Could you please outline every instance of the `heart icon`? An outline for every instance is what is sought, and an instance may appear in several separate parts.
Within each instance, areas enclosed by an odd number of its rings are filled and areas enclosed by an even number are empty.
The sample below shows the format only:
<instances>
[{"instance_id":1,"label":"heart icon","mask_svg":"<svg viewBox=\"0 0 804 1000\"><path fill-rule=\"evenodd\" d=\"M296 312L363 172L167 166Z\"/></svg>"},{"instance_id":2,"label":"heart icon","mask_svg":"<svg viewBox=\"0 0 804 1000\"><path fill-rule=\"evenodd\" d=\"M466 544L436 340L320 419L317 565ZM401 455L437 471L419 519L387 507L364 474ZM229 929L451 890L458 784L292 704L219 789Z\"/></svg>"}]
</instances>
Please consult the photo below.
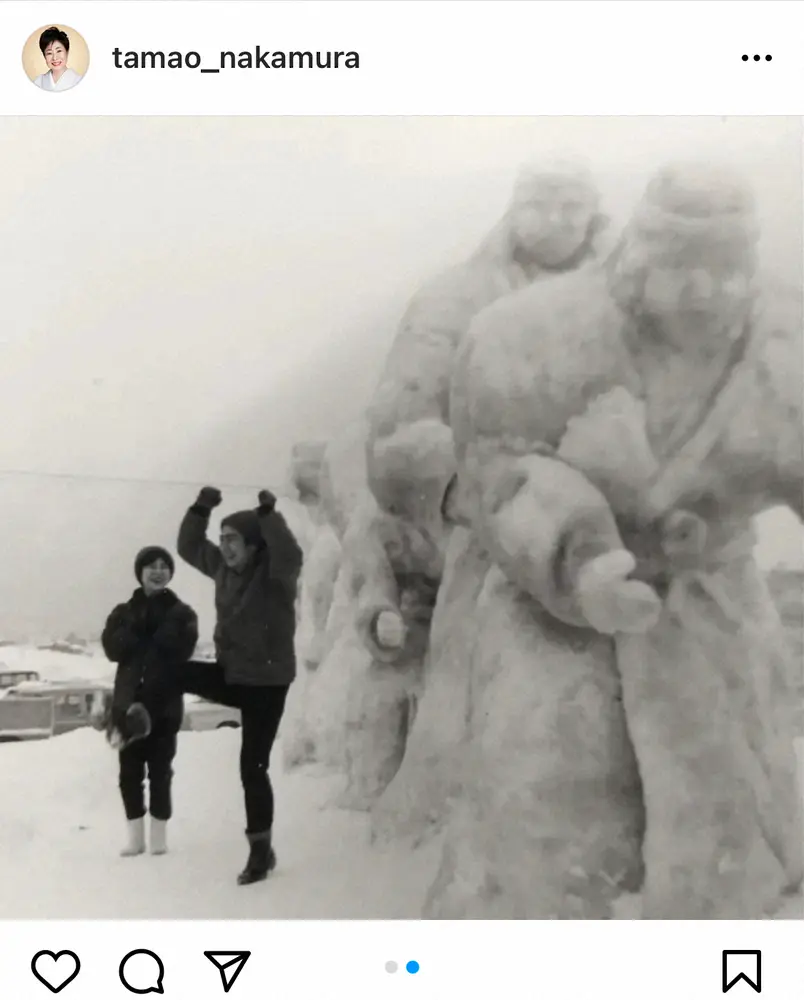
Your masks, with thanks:
<instances>
[{"instance_id":1,"label":"heart icon","mask_svg":"<svg viewBox=\"0 0 804 1000\"><path fill-rule=\"evenodd\" d=\"M46 950L37 953L33 958L31 964L33 975L53 993L58 993L76 978L80 970L80 960L74 952L66 950L56 953Z\"/></svg>"}]
</instances>

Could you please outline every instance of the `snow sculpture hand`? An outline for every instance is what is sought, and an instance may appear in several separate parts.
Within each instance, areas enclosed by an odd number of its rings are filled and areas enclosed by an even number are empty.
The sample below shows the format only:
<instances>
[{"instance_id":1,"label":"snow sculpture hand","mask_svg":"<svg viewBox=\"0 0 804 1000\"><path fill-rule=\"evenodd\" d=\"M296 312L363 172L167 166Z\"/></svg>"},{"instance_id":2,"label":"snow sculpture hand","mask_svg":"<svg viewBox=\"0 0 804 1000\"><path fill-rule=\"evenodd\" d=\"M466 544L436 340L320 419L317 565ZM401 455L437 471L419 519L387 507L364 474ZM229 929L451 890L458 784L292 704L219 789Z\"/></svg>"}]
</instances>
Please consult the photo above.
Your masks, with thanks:
<instances>
[{"instance_id":1,"label":"snow sculpture hand","mask_svg":"<svg viewBox=\"0 0 804 1000\"><path fill-rule=\"evenodd\" d=\"M577 590L582 611L590 626L602 634L612 635L619 632L640 634L649 631L659 619L662 605L659 597L652 587L640 581L627 579L637 564L634 556L625 549L604 554L586 563L579 572Z\"/></svg>"},{"instance_id":2,"label":"snow sculpture hand","mask_svg":"<svg viewBox=\"0 0 804 1000\"><path fill-rule=\"evenodd\" d=\"M381 611L377 617L375 625L375 633L378 644L386 649L395 649L400 648L404 645L406 630L405 624L401 616L391 611Z\"/></svg>"}]
</instances>

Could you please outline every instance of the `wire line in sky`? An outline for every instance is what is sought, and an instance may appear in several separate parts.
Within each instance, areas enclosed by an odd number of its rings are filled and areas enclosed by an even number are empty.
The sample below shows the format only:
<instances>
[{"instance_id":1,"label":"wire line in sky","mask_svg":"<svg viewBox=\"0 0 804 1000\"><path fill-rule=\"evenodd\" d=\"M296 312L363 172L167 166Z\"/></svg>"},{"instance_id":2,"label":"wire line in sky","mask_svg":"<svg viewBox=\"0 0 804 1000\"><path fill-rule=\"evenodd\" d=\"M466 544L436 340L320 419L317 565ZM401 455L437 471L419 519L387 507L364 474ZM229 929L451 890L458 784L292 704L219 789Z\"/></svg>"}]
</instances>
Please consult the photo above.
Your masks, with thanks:
<instances>
[{"instance_id":1,"label":"wire line in sky","mask_svg":"<svg viewBox=\"0 0 804 1000\"><path fill-rule=\"evenodd\" d=\"M160 479L117 476L107 476L88 473L74 473L19 469L0 469L0 477L24 477L50 479L59 479L71 481L92 481L113 483L184 487L198 489L205 485L214 485L221 489L240 490L244 491L251 490L257 492L265 487L265 484L259 485L222 483L216 482L207 484L199 481L164 480Z\"/></svg>"}]
</instances>

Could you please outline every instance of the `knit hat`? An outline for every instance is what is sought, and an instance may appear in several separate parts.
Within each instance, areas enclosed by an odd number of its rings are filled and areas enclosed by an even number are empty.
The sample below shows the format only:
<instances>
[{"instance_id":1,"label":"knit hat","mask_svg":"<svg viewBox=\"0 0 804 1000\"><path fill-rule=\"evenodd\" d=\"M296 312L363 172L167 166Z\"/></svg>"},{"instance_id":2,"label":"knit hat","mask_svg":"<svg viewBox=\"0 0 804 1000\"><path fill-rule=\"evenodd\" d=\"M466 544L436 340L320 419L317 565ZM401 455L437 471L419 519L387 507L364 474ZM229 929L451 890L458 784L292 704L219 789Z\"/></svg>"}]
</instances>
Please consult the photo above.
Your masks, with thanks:
<instances>
[{"instance_id":1,"label":"knit hat","mask_svg":"<svg viewBox=\"0 0 804 1000\"><path fill-rule=\"evenodd\" d=\"M222 520L221 527L230 527L241 536L246 544L260 548L265 545L257 513L253 510L242 510L229 515Z\"/></svg>"},{"instance_id":2,"label":"knit hat","mask_svg":"<svg viewBox=\"0 0 804 1000\"><path fill-rule=\"evenodd\" d=\"M142 573L145 567L150 565L159 559L163 559L169 568L171 578L174 574L175 570L175 564L172 556L167 550L159 546L149 546L144 548L137 554L134 567L135 575L138 581L142 584Z\"/></svg>"}]
</instances>

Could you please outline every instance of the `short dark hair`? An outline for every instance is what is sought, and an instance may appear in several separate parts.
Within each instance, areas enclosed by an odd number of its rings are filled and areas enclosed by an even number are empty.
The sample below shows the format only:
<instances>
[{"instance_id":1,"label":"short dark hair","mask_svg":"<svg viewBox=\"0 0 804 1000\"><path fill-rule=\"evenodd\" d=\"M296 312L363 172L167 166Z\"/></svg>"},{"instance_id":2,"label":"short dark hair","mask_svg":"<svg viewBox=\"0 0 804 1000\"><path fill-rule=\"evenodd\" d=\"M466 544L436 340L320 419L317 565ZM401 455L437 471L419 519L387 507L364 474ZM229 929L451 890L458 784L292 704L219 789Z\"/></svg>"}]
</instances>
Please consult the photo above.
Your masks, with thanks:
<instances>
[{"instance_id":1,"label":"short dark hair","mask_svg":"<svg viewBox=\"0 0 804 1000\"><path fill-rule=\"evenodd\" d=\"M51 44L55 42L60 42L68 53L70 48L70 43L68 35L56 27L52 27L45 30L41 35L39 41L39 46L42 53L44 55L46 48Z\"/></svg>"}]
</instances>

